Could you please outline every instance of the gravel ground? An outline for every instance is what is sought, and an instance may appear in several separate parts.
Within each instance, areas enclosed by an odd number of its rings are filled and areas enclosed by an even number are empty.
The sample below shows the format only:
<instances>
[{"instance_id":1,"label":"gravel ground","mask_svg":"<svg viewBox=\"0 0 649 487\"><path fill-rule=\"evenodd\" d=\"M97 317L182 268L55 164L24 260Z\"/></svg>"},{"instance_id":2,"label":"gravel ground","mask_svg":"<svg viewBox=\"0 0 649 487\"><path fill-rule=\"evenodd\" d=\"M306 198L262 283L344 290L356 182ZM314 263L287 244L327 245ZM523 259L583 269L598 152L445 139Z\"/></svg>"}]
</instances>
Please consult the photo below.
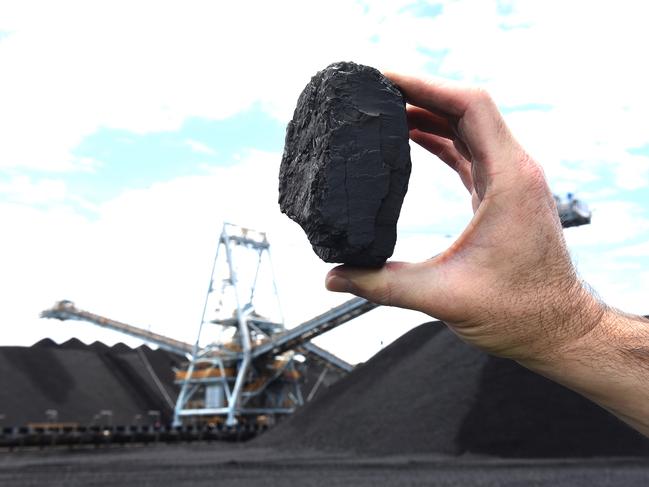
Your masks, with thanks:
<instances>
[{"instance_id":1,"label":"gravel ground","mask_svg":"<svg viewBox=\"0 0 649 487\"><path fill-rule=\"evenodd\" d=\"M304 487L349 485L354 486L529 486L645 486L649 484L649 461L639 458L611 458L552 460L507 460L483 457L452 457L421 455L378 457L344 456L311 451L291 452L231 444L214 444L107 448L79 450L50 450L26 452L0 453L0 485L20 487L35 486L141 486L240 486L263 485L267 487L293 485Z\"/></svg>"}]
</instances>

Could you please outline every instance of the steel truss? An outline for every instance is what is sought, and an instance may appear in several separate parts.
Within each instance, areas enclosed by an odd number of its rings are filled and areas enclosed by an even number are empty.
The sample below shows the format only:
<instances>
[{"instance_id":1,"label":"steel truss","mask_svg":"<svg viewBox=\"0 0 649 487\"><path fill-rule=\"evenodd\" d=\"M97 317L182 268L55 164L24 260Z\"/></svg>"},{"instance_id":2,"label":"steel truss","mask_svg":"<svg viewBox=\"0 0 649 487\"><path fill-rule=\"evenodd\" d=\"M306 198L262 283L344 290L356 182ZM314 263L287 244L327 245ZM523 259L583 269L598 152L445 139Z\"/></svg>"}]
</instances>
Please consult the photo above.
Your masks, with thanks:
<instances>
[{"instance_id":1,"label":"steel truss","mask_svg":"<svg viewBox=\"0 0 649 487\"><path fill-rule=\"evenodd\" d=\"M295 352L290 350L256 359L252 353L253 348L285 330L277 288L270 258L270 246L266 234L226 223L220 235L198 333L191 359L185 373L177 374L181 388L174 411L174 425L179 426L191 419L207 421L211 417L225 420L226 425L233 426L242 420L256 422L259 417L272 418L279 414L290 414L303 400L294 359ZM280 322L274 322L259 316L256 311L258 279L264 265L269 270ZM202 334L209 328L212 332L215 324L221 335L228 330L232 335L230 340L216 339L201 347ZM228 297L235 310L230 317L211 318L213 311L222 312Z\"/></svg>"}]
</instances>

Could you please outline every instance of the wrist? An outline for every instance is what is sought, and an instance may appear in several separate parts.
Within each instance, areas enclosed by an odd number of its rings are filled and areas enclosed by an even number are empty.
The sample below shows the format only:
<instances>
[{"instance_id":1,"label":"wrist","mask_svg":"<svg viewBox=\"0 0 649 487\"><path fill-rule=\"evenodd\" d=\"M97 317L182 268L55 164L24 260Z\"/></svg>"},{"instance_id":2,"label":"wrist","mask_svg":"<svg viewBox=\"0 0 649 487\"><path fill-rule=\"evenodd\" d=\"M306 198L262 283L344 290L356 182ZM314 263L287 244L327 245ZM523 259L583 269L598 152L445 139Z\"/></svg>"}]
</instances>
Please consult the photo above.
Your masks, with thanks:
<instances>
[{"instance_id":1,"label":"wrist","mask_svg":"<svg viewBox=\"0 0 649 487\"><path fill-rule=\"evenodd\" d=\"M556 322L543 324L549 329L555 329L554 338L547 346L539 348L534 354L519 362L525 367L547 376L559 374L563 374L565 369L570 369L575 362L590 361L593 355L599 353L604 353L614 339L619 333L614 311L596 297L589 290L582 282L575 281L571 290L565 294L564 302L555 315Z\"/></svg>"},{"instance_id":2,"label":"wrist","mask_svg":"<svg viewBox=\"0 0 649 487\"><path fill-rule=\"evenodd\" d=\"M524 366L579 393L603 407L649 437L649 389L646 385L649 374L649 321L639 317L624 314L599 302L599 311L592 309L587 311L593 319L599 315L595 326L587 333L557 349L553 354L520 363Z\"/></svg>"}]
</instances>

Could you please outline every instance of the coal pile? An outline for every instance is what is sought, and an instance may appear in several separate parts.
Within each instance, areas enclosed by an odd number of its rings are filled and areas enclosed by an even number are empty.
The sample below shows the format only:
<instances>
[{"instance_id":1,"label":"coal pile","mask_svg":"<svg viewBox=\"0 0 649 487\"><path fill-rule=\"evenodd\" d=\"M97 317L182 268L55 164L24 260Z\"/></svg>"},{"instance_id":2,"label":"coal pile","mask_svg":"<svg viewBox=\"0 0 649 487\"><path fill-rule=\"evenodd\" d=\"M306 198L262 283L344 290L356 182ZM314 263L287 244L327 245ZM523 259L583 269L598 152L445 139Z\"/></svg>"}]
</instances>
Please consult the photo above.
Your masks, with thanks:
<instances>
[{"instance_id":1,"label":"coal pile","mask_svg":"<svg viewBox=\"0 0 649 487\"><path fill-rule=\"evenodd\" d=\"M111 347L99 342L87 345L76 339L72 339L60 345L46 338L31 347L0 347L0 369L3 375L0 390L0 424L4 426L22 426L27 424L48 422L109 425L151 424L158 421L164 423L171 421L173 405L178 392L172 368L180 364L182 358L162 350L153 350L146 346L133 349L121 343Z\"/></svg>"},{"instance_id":2,"label":"coal pile","mask_svg":"<svg viewBox=\"0 0 649 487\"><path fill-rule=\"evenodd\" d=\"M13 427L39 423L74 423L80 426L96 425L100 426L170 424L173 418L173 409L179 390L176 384L173 369L181 367L186 361L184 357L160 349L156 350L143 346L134 349L122 343L111 346L98 342L87 345L77 339L73 338L59 345L49 339L42 340L30 347L0 347L0 370L3 374L0 386L0 427ZM303 396L315 398L347 373L332 366L310 353L305 353L306 360L299 368L302 374L301 384Z\"/></svg>"},{"instance_id":3,"label":"coal pile","mask_svg":"<svg viewBox=\"0 0 649 487\"><path fill-rule=\"evenodd\" d=\"M396 224L407 188L411 169L409 135L404 98L398 88L376 69L350 62L338 62L315 74L300 96L292 119L288 126L279 177L279 201L281 210L300 225L307 235L316 254L326 262L339 262L362 266L380 266L391 256L396 242Z\"/></svg>"},{"instance_id":4,"label":"coal pile","mask_svg":"<svg viewBox=\"0 0 649 487\"><path fill-rule=\"evenodd\" d=\"M456 455L468 453L521 458L547 458L645 455L649 453L649 441L604 410L573 392L531 372L514 362L489 356L466 345L439 322L423 324L412 330L326 390L318 399L310 403L265 435L254 441L257 445L299 449L304 447L371 455L448 454Z\"/></svg>"}]
</instances>

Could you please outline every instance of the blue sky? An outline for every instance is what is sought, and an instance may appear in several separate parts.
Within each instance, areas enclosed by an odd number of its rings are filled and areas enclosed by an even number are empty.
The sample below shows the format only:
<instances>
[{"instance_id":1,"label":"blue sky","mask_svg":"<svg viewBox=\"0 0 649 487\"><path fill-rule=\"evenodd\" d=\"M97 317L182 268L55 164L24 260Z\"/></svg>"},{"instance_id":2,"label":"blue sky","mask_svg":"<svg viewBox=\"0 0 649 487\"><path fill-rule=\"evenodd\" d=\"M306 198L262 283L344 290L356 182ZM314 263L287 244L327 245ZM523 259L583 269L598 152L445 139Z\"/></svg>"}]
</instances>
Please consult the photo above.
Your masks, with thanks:
<instances>
[{"instance_id":1,"label":"blue sky","mask_svg":"<svg viewBox=\"0 0 649 487\"><path fill-rule=\"evenodd\" d=\"M211 167L233 165L246 149L251 148L262 151L278 152L282 150L285 130L285 124L270 116L258 106L258 104L223 120L213 120L195 117L187 118L177 130L136 133L122 129L101 127L83 139L69 151L72 157L90 161L90 167L66 172L62 178L58 170L12 168L0 173L0 183L9 184L14 176L21 175L33 179L35 183L52 178L61 178L71 193L94 204L100 204L114 198L124 191L150 187L153 183L195 174L203 174Z\"/></svg>"},{"instance_id":2,"label":"blue sky","mask_svg":"<svg viewBox=\"0 0 649 487\"><path fill-rule=\"evenodd\" d=\"M97 203L108 200L129 189L145 188L158 181L165 181L194 174L203 174L209 167L235 165L236 159L245 149L252 147L258 150L278 152L282 150L285 125L276 119L272 118L257 105L223 120L212 120L194 117L186 119L178 130L137 134L127 130L102 128L85 138L73 151L74 156L99 161L98 167L93 171L72 173L67 179L71 191Z\"/></svg>"},{"instance_id":3,"label":"blue sky","mask_svg":"<svg viewBox=\"0 0 649 487\"><path fill-rule=\"evenodd\" d=\"M124 338L82 323L60 324L37 319L40 310L65 297L87 309L192 341L219 228L224 219L269 231L288 324L296 324L345 298L324 292L322 282L328 266L316 260L300 230L277 211L276 179L286 126L299 94L311 75L333 61L352 60L377 67L482 86L491 92L521 143L541 162L555 192L573 192L589 203L594 213L592 226L565 231L580 274L610 303L633 312L649 314L649 142L647 123L649 76L640 61L649 42L642 3L622 0L612 9L604 2L451 0L436 2L396 0L380 2L211 2L24 2L0 3L0 67L0 217L6 232L0 245L0 291L6 299L0 318L8 326L0 344L30 344L48 335L60 341L72 336L113 342ZM413 178L402 214L395 257L410 260L427 258L451 243L471 217L469 200L453 173L413 147ZM413 313L381 309L322 338L320 343L352 361L362 360L426 317ZM349 346L360 337L363 347Z\"/></svg>"}]
</instances>

